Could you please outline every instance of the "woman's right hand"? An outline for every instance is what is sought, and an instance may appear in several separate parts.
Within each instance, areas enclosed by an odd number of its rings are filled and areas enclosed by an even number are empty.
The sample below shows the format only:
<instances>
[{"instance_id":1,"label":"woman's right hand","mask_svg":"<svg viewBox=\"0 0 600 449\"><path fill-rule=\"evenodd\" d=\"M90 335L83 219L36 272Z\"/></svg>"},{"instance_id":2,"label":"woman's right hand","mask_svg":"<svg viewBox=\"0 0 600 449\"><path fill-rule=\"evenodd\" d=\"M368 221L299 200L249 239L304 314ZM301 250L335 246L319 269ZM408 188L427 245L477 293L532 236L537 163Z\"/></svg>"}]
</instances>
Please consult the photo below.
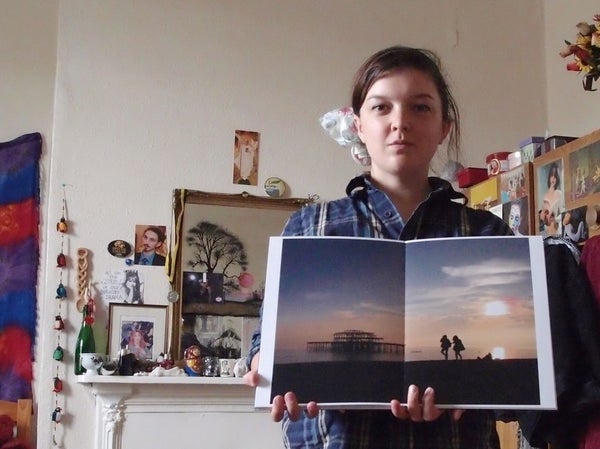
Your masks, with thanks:
<instances>
[{"instance_id":1,"label":"woman's right hand","mask_svg":"<svg viewBox=\"0 0 600 449\"><path fill-rule=\"evenodd\" d=\"M309 402L304 411L302 409L299 405L296 396L293 392L288 392L284 395L278 395L273 398L271 413L272 419L276 422L283 420L286 410L291 421L296 421L301 418L303 411L305 416L309 418L313 418L317 416L319 409L317 403L313 401Z\"/></svg>"},{"instance_id":2,"label":"woman's right hand","mask_svg":"<svg viewBox=\"0 0 600 449\"><path fill-rule=\"evenodd\" d=\"M271 413L272 419L276 422L282 421L286 411L289 417L292 421L296 421L301 417L302 409L298 404L296 396L293 392L289 392L284 395L278 395L273 398ZM250 369L243 377L245 384L250 386L255 387L259 384L260 377L258 373L258 366L259 352L252 358ZM311 419L317 416L319 409L316 402L312 401L307 404L304 414Z\"/></svg>"}]
</instances>

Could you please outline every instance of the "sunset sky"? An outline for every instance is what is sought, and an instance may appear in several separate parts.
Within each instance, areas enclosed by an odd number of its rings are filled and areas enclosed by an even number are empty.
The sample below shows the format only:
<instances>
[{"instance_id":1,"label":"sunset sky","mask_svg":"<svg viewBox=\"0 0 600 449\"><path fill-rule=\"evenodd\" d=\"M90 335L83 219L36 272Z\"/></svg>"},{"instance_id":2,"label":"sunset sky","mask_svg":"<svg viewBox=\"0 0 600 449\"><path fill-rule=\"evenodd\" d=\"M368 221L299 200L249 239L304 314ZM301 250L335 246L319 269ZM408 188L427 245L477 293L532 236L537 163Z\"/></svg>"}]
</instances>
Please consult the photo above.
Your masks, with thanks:
<instances>
[{"instance_id":1,"label":"sunset sky","mask_svg":"<svg viewBox=\"0 0 600 449\"><path fill-rule=\"evenodd\" d=\"M330 238L283 238L276 344L280 349L303 349L308 341L330 341L334 332L355 329L375 333L389 343L406 343L406 360L441 359L439 340L443 334L460 336L467 349L462 353L465 360L490 353L500 356L504 352L506 358L536 357L532 281L529 260L529 243L526 237L508 239L482 238L423 240L407 244L407 258L411 263L407 271L406 342L404 336L404 255L402 242L334 237ZM278 298L266 298L265 307ZM269 259L269 265L280 262Z\"/></svg>"}]
</instances>

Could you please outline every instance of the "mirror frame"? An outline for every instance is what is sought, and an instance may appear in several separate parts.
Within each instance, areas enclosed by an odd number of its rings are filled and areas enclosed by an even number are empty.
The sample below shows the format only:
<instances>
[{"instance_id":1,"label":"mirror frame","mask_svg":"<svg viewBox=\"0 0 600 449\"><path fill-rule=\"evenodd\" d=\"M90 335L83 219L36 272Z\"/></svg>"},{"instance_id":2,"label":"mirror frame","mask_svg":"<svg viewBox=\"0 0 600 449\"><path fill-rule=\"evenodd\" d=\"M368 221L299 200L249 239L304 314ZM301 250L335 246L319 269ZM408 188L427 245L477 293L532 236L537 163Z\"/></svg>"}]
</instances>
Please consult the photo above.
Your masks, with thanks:
<instances>
[{"instance_id":1,"label":"mirror frame","mask_svg":"<svg viewBox=\"0 0 600 449\"><path fill-rule=\"evenodd\" d=\"M181 335L183 304L183 275L185 266L182 260L183 247L181 246L186 244L184 224L186 209L191 206L209 206L243 208L240 212L247 214L250 221L252 214L256 214L258 209L262 216L269 211L289 212L286 217L290 216L295 211L312 202L316 198L276 198L255 196L245 192L238 194L215 193L183 189L174 189L173 194L173 225L171 247L167 260L167 271L172 290L171 297L177 299L170 304L170 327L169 350L175 360L182 358ZM265 250L268 250L268 239L269 235L265 235ZM218 223L227 229L227 223ZM281 232L285 224L285 220L280 227ZM256 315L246 315L249 316L258 316L259 308ZM262 269L266 272L266 264Z\"/></svg>"}]
</instances>

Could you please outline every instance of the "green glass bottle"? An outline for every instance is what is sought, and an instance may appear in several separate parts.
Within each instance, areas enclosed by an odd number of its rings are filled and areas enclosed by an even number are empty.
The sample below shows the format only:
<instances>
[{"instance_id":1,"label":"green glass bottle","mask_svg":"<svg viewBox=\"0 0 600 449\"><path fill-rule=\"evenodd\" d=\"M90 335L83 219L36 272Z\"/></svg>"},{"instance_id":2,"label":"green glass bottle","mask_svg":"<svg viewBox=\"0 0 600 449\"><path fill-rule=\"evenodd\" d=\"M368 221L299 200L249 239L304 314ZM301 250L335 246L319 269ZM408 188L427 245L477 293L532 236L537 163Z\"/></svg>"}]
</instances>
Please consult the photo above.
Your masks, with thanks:
<instances>
[{"instance_id":1,"label":"green glass bottle","mask_svg":"<svg viewBox=\"0 0 600 449\"><path fill-rule=\"evenodd\" d=\"M82 367L80 357L81 353L91 353L95 352L95 342L92 325L93 319L87 303L83 308L83 317L81 326L76 343L74 359L74 371L76 375L84 374L87 370Z\"/></svg>"}]
</instances>

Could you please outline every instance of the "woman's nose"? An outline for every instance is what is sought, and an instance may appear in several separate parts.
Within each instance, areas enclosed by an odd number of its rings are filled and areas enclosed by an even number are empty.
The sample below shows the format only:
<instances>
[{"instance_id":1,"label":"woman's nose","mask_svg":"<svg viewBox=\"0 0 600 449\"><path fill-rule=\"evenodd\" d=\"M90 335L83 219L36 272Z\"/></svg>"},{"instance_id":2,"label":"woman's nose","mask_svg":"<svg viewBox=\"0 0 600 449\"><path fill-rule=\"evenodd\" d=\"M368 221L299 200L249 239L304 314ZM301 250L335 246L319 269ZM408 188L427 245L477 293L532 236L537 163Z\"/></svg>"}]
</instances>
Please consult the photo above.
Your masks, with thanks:
<instances>
[{"instance_id":1,"label":"woman's nose","mask_svg":"<svg viewBox=\"0 0 600 449\"><path fill-rule=\"evenodd\" d=\"M392 119L392 130L400 130L405 131L409 129L410 125L410 119L408 114L404 109L399 109L394 112Z\"/></svg>"}]
</instances>

